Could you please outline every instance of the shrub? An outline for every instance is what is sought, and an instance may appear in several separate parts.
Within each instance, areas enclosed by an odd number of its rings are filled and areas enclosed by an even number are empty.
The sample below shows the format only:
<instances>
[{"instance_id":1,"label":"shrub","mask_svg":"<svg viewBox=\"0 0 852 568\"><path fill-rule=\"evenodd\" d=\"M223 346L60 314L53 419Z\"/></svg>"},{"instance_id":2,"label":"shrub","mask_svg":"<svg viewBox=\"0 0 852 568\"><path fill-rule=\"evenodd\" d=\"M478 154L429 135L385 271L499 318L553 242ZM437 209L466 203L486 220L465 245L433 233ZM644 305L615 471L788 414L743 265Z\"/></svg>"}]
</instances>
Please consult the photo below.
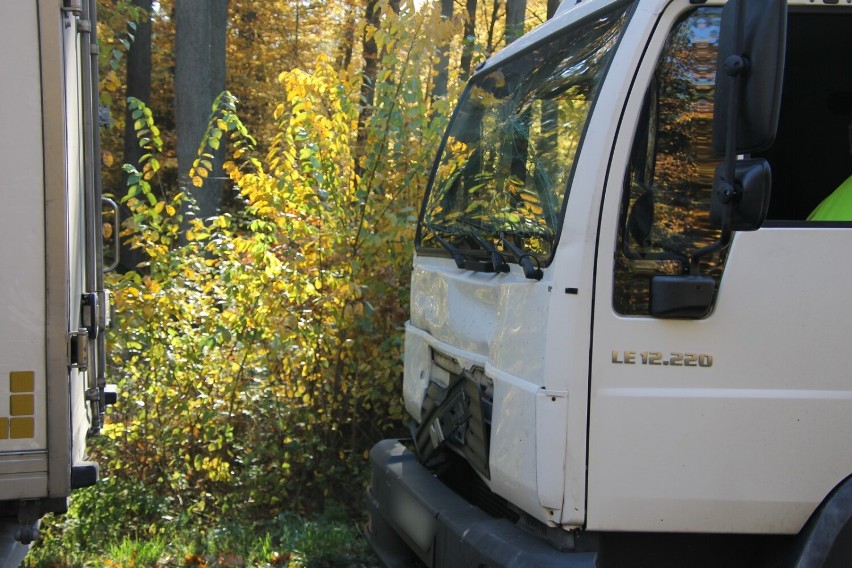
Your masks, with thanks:
<instances>
[{"instance_id":1,"label":"shrub","mask_svg":"<svg viewBox=\"0 0 852 568\"><path fill-rule=\"evenodd\" d=\"M237 101L227 91L217 99L198 157L187 178L202 189L212 169L212 152L227 141L232 157L224 166L242 206L207 219L193 218L191 199L185 192L158 186L163 145L150 110L138 100L129 101L139 142L147 151L138 169L127 165L128 189L123 201L132 213L121 234L147 260L135 270L110 277L118 321L110 336L111 378L119 384L120 402L109 411L103 437L91 449L107 480L74 496L72 510L47 536L63 530L70 541L53 544L58 551L97 546L97 541L133 548L124 538L168 539L175 527L204 536L209 528L294 513L310 517L340 506L359 511L368 469L367 449L381 437L404 434L401 388L402 325L406 319L415 212L445 120L446 101L430 102L429 74L412 63L431 59L442 30L458 24L440 21L436 11L416 13L409 7L399 14L386 10L382 29L374 31L383 53L381 80L376 89L375 110L358 137L359 87L320 56L311 74L294 69L278 76L282 98L274 113L277 132L265 156L256 155L254 141L237 115ZM153 545L137 554L152 555L159 549Z\"/></svg>"}]
</instances>

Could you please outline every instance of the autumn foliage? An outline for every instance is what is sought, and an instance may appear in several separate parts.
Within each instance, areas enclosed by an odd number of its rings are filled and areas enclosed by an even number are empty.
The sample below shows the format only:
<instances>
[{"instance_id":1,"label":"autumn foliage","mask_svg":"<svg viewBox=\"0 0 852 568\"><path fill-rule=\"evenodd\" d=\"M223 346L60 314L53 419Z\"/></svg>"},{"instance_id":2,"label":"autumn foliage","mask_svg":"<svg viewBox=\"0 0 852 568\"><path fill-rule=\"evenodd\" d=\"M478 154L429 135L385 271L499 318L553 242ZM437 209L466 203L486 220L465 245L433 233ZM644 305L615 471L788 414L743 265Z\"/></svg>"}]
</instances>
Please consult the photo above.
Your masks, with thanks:
<instances>
[{"instance_id":1,"label":"autumn foliage","mask_svg":"<svg viewBox=\"0 0 852 568\"><path fill-rule=\"evenodd\" d=\"M118 384L119 402L109 410L104 435L89 442L92 458L101 463L102 482L75 494L69 513L45 527L45 534L62 534L61 554L98 550L98 542L168 538L175 525L200 536L230 522L279 520L293 513L308 517L330 510L360 511L369 466L367 450L382 437L408 435L401 399L402 333L408 310L408 284L416 215L438 145L467 72L459 57L463 52L476 63L497 46L499 2L479 3L475 36L462 37L466 18L442 13L439 3L369 2L369 18L358 1L336 0L321 4L230 0L228 33L228 90L217 98L190 171L177 171L173 90L174 0L161 0L149 15L142 0L103 0L100 13L102 103L110 107L115 126L103 132L105 185L122 204L126 213L118 233L132 255L121 260L125 270L107 277L116 312L109 338L109 380ZM124 57L138 25L150 20L153 26L151 101L127 98L127 115L121 107ZM200 218L192 197L222 171L228 180L220 213ZM125 121L132 128L141 157L123 165L120 135ZM447 91L436 94L436 65L446 53L454 54L440 70ZM376 65L368 74L361 48L375 50ZM223 149L228 157L221 171L215 164ZM363 99L366 83L373 98Z\"/></svg>"},{"instance_id":2,"label":"autumn foliage","mask_svg":"<svg viewBox=\"0 0 852 568\"><path fill-rule=\"evenodd\" d=\"M239 207L207 219L193 218L190 194L163 187L161 167L166 151L149 107L136 100L130 102L139 144L147 151L138 167L127 165L128 188L123 200L131 212L121 235L148 259L138 268L116 277L112 283L120 328L112 333L112 378L119 379L120 403L110 411L105 434L95 450L116 486L154 488L155 506L139 513L200 523L230 516L273 516L284 511L319 512L330 502L357 507L363 493L369 446L384 436L405 435L400 389L402 324L406 319L415 212L447 114L444 101L430 102L427 74L414 63L431 55L442 26L453 29L429 10L387 11L374 35L383 54L381 82L377 84L375 110L358 141L359 83L323 55L317 58L311 71L287 70L277 77L278 100L270 118L275 130L264 155L240 118L239 102L227 92L217 99L194 166L185 178L202 189L211 172L212 151L227 144L231 157L224 165Z\"/></svg>"}]
</instances>

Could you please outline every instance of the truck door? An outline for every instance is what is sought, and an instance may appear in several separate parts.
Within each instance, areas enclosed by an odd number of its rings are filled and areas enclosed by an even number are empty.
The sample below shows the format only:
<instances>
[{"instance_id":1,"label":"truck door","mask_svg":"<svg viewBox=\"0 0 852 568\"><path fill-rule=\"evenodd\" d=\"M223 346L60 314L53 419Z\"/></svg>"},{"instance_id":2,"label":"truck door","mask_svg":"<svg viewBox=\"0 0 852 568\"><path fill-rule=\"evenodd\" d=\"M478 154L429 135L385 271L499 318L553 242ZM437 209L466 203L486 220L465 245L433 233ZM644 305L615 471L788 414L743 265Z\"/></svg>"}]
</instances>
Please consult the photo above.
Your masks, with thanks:
<instances>
[{"instance_id":1,"label":"truck door","mask_svg":"<svg viewBox=\"0 0 852 568\"><path fill-rule=\"evenodd\" d=\"M684 0L670 3L660 15L628 97L611 158L611 168L602 205L596 270L589 401L587 527L592 530L775 533L796 533L827 494L852 472L852 387L846 359L852 310L848 297L850 271L847 257L852 243L852 223L807 223L807 214L833 187L825 179L826 168L844 169L843 165L813 162L837 155L832 142L833 122L799 128L785 126L818 115L835 93L850 89L849 7L790 10L787 67L780 136L767 155L774 170L785 174L774 180L771 210L784 216L751 233L735 233L731 247L701 261L701 272L715 279L715 298L709 314L699 319L652 318L649 308L649 280L654 275L683 273L689 253L718 239L709 217L713 173L721 158L712 151L714 85L721 7L691 5ZM849 115L837 117L838 144L845 144ZM826 56L818 61L795 51L806 46ZM795 147L807 148L811 161L796 160Z\"/></svg>"}]
</instances>

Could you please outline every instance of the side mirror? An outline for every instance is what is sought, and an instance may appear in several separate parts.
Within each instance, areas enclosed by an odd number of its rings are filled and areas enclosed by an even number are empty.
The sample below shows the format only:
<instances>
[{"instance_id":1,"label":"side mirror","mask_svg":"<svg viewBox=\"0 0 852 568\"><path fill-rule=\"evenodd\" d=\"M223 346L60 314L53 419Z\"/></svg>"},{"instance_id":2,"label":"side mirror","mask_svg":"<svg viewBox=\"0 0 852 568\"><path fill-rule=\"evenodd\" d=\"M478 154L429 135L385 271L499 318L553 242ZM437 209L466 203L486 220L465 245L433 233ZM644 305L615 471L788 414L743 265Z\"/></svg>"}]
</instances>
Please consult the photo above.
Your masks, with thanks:
<instances>
[{"instance_id":1,"label":"side mirror","mask_svg":"<svg viewBox=\"0 0 852 568\"><path fill-rule=\"evenodd\" d=\"M726 215L730 214L729 229L736 231L753 231L760 228L768 213L771 184L771 170L768 163L765 159L738 160L735 165L734 190L724 180L725 164L720 164L716 170L711 205L710 219L713 226L723 228Z\"/></svg>"},{"instance_id":2,"label":"side mirror","mask_svg":"<svg viewBox=\"0 0 852 568\"><path fill-rule=\"evenodd\" d=\"M761 151L772 144L776 134L781 98L785 54L787 9L786 0L731 0L725 6L722 16L717 65L713 147L718 154L725 154L727 150L727 130L732 126L729 120L732 110L735 116L736 141L734 153L739 154ZM736 90L733 105L730 97L732 88Z\"/></svg>"},{"instance_id":3,"label":"side mirror","mask_svg":"<svg viewBox=\"0 0 852 568\"><path fill-rule=\"evenodd\" d=\"M650 280L650 315L657 317L699 319L707 316L712 306L716 284L714 278L709 276L691 275L679 275L675 276L657 275Z\"/></svg>"},{"instance_id":4,"label":"side mirror","mask_svg":"<svg viewBox=\"0 0 852 568\"><path fill-rule=\"evenodd\" d=\"M711 222L722 230L718 240L693 252L689 259L689 274L652 277L650 284L650 312L657 317L696 319L706 317L711 311L716 290L714 277L700 275L700 259L728 247L734 230L757 230L767 215L771 182L770 168L766 160L738 160L738 155L760 151L772 145L776 134L781 100L786 41L787 0L729 0L723 10L716 73L716 85L713 128L713 149L726 157L715 172L711 209Z\"/></svg>"}]
</instances>

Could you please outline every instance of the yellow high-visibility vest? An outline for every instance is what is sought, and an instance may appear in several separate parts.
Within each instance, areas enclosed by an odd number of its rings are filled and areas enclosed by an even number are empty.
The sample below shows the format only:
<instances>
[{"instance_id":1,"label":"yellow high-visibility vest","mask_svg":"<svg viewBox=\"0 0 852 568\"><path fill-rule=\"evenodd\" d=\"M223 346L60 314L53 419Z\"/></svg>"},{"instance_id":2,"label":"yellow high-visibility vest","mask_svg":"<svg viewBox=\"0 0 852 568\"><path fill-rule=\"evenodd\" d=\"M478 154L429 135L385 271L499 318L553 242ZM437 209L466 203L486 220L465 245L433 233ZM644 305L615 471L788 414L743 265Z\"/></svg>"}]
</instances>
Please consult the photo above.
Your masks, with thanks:
<instances>
[{"instance_id":1,"label":"yellow high-visibility vest","mask_svg":"<svg viewBox=\"0 0 852 568\"><path fill-rule=\"evenodd\" d=\"M821 221L852 221L852 176L850 176L830 195L819 204L808 217L808 220Z\"/></svg>"}]
</instances>

